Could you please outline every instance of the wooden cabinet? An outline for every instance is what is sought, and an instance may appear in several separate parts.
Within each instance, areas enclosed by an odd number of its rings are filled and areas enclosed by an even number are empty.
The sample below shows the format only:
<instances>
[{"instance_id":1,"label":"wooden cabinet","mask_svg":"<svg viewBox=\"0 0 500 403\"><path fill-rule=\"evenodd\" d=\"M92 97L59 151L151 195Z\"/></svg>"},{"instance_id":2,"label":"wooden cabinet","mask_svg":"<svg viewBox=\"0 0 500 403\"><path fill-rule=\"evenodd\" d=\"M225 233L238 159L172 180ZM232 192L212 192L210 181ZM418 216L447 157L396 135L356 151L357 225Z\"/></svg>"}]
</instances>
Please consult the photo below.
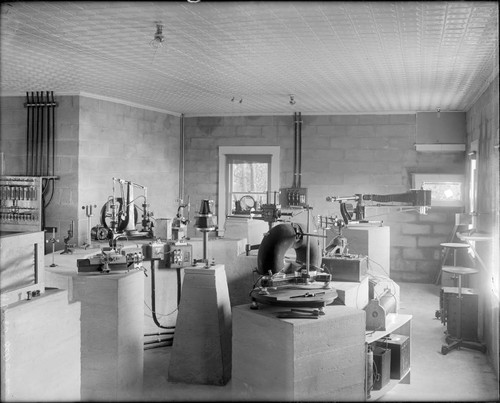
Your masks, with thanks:
<instances>
[{"instance_id":1,"label":"wooden cabinet","mask_svg":"<svg viewBox=\"0 0 500 403\"><path fill-rule=\"evenodd\" d=\"M366 400L373 401L377 400L399 383L410 384L411 364L411 325L412 315L390 313L387 315L386 322L386 330L382 331L367 331L365 339L367 352L369 346L375 346L377 342L381 341L387 336L391 334L395 334L409 337L410 347L409 345L410 364L403 375L401 375L400 379L391 379L381 390L368 390L368 378L365 379Z\"/></svg>"}]
</instances>

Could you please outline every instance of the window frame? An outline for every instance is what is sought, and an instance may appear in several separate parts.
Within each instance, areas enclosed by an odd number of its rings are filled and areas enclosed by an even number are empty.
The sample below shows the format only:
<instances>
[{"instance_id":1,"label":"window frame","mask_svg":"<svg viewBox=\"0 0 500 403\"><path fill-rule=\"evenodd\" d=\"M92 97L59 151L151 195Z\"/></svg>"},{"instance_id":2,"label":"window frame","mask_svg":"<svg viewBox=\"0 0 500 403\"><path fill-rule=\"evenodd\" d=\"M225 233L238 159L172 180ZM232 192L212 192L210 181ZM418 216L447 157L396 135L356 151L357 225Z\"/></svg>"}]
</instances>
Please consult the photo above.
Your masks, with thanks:
<instances>
[{"instance_id":1,"label":"window frame","mask_svg":"<svg viewBox=\"0 0 500 403\"><path fill-rule=\"evenodd\" d=\"M227 173L226 180L227 190L226 199L227 207L226 214L232 214L234 208L233 199L234 194L242 194L242 196L248 195L254 198L255 202L257 203L256 195L264 193L267 195L271 190L270 186L271 166L271 155L267 154L249 155L251 154L240 154L234 155L226 154L226 169ZM240 156L245 157L241 159L245 159L250 163L261 163L267 165L267 176L266 180L267 188L265 192L256 192L250 191L246 192L238 191L234 191L233 184L234 164L239 163L235 160L241 158ZM267 199L262 199L265 204ZM263 157L265 158L258 158Z\"/></svg>"},{"instance_id":2,"label":"window frame","mask_svg":"<svg viewBox=\"0 0 500 403\"><path fill-rule=\"evenodd\" d=\"M227 166L228 168L227 160L228 156L239 155L266 155L270 156L270 175L269 189L274 190L279 190L280 166L280 146L219 146L219 164L218 197L218 204L217 208L219 235L223 236L227 214L227 200L229 187L227 182L228 177Z\"/></svg>"},{"instance_id":3,"label":"window frame","mask_svg":"<svg viewBox=\"0 0 500 403\"><path fill-rule=\"evenodd\" d=\"M421 189L424 182L440 182L444 183L449 182L459 182L461 185L461 200L455 201L447 201L431 200L431 207L464 207L465 203L465 176L460 174L422 174L414 173L412 175L413 183L412 185L413 189Z\"/></svg>"}]
</instances>

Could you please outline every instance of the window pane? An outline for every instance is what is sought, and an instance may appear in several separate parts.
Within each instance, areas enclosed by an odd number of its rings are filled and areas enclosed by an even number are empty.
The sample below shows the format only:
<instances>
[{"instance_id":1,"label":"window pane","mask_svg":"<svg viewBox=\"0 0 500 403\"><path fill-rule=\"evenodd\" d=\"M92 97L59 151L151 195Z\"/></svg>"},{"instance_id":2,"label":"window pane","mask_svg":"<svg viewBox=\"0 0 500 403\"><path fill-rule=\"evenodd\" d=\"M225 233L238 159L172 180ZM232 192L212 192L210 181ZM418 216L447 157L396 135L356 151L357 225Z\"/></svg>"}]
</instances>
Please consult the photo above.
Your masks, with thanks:
<instances>
[{"instance_id":1,"label":"window pane","mask_svg":"<svg viewBox=\"0 0 500 403\"><path fill-rule=\"evenodd\" d=\"M259 209L262 203L266 203L267 197L267 193L269 190L271 156L267 155L232 155L228 157L228 171L229 197L228 201L231 208L231 213L241 214L240 213L246 214L250 213L251 208Z\"/></svg>"},{"instance_id":2,"label":"window pane","mask_svg":"<svg viewBox=\"0 0 500 403\"><path fill-rule=\"evenodd\" d=\"M422 188L427 190L431 190L431 196L433 200L438 201L462 201L462 184L459 182L423 182Z\"/></svg>"},{"instance_id":3,"label":"window pane","mask_svg":"<svg viewBox=\"0 0 500 403\"><path fill-rule=\"evenodd\" d=\"M262 163L236 163L232 165L232 192L263 192L267 191L268 185L268 164Z\"/></svg>"}]
</instances>

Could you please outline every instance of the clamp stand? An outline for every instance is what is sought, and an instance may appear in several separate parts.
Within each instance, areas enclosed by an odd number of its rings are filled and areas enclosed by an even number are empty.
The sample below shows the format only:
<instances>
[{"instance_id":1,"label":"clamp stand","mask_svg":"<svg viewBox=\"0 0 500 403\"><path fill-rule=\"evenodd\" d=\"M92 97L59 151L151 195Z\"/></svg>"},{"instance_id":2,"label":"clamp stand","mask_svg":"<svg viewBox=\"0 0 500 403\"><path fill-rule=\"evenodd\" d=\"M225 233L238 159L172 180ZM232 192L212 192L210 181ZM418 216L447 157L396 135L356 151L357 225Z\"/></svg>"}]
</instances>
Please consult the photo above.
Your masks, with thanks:
<instances>
[{"instance_id":1,"label":"clamp stand","mask_svg":"<svg viewBox=\"0 0 500 403\"><path fill-rule=\"evenodd\" d=\"M63 239L64 241L64 250L59 254L71 254L73 253L72 249L68 249L71 247L73 247L76 245L72 244L68 244L69 240L73 237L73 229L74 223L75 222L71 221L70 229L68 231L68 235Z\"/></svg>"},{"instance_id":2,"label":"clamp stand","mask_svg":"<svg viewBox=\"0 0 500 403\"><path fill-rule=\"evenodd\" d=\"M53 228L52 232L52 236L50 239L45 242L50 243L52 243L52 262L50 265L50 267L55 267L58 265L56 265L54 260L55 250L55 243L60 241L56 239L55 238L55 228Z\"/></svg>"},{"instance_id":3,"label":"clamp stand","mask_svg":"<svg viewBox=\"0 0 500 403\"><path fill-rule=\"evenodd\" d=\"M87 221L87 241L83 243L82 247L83 246L85 250L89 247L92 247L91 236L91 218L93 215L93 208L97 208L97 205L87 205L81 207L86 211Z\"/></svg>"},{"instance_id":4,"label":"clamp stand","mask_svg":"<svg viewBox=\"0 0 500 403\"><path fill-rule=\"evenodd\" d=\"M441 353L444 355L453 350L458 349L458 350L462 347L479 351L486 353L486 346L482 343L471 341L467 341L462 338L462 275L474 274L478 272L478 270L459 266L444 266L441 270L458 275L458 303L457 336L455 337L447 335L446 339L447 345L442 345Z\"/></svg>"}]
</instances>

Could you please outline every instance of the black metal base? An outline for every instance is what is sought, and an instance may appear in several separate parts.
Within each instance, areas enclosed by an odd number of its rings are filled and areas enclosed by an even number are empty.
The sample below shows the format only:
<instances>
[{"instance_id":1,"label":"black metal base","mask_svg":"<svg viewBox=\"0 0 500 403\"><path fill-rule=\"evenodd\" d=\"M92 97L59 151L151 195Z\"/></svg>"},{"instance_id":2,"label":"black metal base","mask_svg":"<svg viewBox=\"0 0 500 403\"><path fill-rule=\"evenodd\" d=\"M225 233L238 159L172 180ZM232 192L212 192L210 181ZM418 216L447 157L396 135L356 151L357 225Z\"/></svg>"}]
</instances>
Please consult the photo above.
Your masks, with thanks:
<instances>
[{"instance_id":1,"label":"black metal base","mask_svg":"<svg viewBox=\"0 0 500 403\"><path fill-rule=\"evenodd\" d=\"M479 351L485 354L486 350L486 346L482 343L473 341L468 341L461 339L455 338L450 336L446 336L446 341L449 345L443 345L440 352L444 355L453 350L460 350L461 348L465 348Z\"/></svg>"}]
</instances>

